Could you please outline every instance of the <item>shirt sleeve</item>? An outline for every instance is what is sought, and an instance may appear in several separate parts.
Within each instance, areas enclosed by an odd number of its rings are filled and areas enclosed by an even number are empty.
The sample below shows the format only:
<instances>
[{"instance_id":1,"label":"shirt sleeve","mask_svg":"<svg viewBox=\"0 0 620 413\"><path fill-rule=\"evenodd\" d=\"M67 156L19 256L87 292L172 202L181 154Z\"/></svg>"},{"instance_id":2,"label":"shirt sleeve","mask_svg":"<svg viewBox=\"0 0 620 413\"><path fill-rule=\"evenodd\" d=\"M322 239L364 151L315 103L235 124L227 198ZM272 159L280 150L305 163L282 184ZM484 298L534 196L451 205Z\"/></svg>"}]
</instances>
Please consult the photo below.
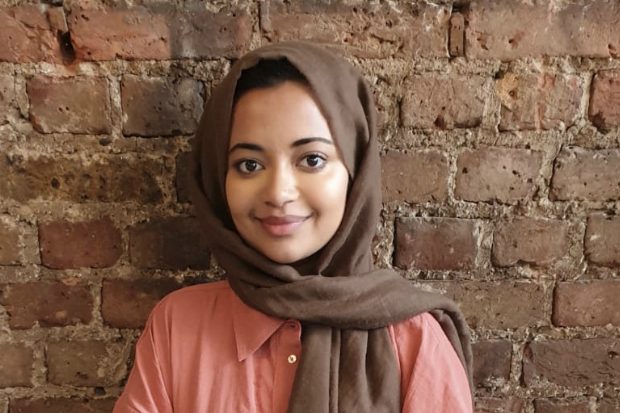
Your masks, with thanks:
<instances>
[{"instance_id":1,"label":"shirt sleeve","mask_svg":"<svg viewBox=\"0 0 620 413\"><path fill-rule=\"evenodd\" d=\"M424 313L393 326L390 330L396 350L398 360L401 370L402 413L411 413L423 411L438 413L472 413L473 409L470 389L464 367L446 336L438 323L430 313Z\"/></svg>"},{"instance_id":2,"label":"shirt sleeve","mask_svg":"<svg viewBox=\"0 0 620 413\"><path fill-rule=\"evenodd\" d=\"M168 336L165 332L166 323L164 317L162 305L157 305L150 315L145 327L136 345L135 358L133 367L121 397L117 400L112 413L172 413L173 411L167 378L164 372L167 370L164 365L166 352L166 342L164 338Z\"/></svg>"}]
</instances>

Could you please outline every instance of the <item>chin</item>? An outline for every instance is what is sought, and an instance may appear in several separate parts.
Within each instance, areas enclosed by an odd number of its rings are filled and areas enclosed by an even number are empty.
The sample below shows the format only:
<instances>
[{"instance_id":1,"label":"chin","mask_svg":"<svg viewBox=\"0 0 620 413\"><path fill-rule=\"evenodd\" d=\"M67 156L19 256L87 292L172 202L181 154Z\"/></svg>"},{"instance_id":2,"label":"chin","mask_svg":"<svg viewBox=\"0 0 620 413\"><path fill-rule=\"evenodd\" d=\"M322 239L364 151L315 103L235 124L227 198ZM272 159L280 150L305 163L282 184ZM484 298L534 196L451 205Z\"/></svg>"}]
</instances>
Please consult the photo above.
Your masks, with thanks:
<instances>
[{"instance_id":1,"label":"chin","mask_svg":"<svg viewBox=\"0 0 620 413\"><path fill-rule=\"evenodd\" d=\"M297 251L293 251L289 252L280 250L276 252L272 251L261 251L261 253L271 260L277 263L282 264L292 264L301 260L311 255L312 254L301 254Z\"/></svg>"}]
</instances>

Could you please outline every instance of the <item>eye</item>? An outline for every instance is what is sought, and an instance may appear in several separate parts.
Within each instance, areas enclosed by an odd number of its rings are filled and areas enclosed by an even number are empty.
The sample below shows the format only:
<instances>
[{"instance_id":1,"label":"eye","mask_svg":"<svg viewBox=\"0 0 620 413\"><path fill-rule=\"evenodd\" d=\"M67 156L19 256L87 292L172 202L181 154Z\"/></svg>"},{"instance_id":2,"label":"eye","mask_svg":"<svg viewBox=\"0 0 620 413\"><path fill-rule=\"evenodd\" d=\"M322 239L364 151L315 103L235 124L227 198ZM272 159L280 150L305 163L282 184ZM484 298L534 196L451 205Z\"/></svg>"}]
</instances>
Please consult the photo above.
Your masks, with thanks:
<instances>
[{"instance_id":1,"label":"eye","mask_svg":"<svg viewBox=\"0 0 620 413\"><path fill-rule=\"evenodd\" d=\"M258 161L250 159L246 159L244 160L238 161L235 165L235 167L240 173L245 174L250 174L262 169L262 167Z\"/></svg>"},{"instance_id":2,"label":"eye","mask_svg":"<svg viewBox=\"0 0 620 413\"><path fill-rule=\"evenodd\" d=\"M326 165L327 160L325 156L319 154L313 153L314 154L309 154L303 157L300 163L304 167L312 169L321 169Z\"/></svg>"}]
</instances>

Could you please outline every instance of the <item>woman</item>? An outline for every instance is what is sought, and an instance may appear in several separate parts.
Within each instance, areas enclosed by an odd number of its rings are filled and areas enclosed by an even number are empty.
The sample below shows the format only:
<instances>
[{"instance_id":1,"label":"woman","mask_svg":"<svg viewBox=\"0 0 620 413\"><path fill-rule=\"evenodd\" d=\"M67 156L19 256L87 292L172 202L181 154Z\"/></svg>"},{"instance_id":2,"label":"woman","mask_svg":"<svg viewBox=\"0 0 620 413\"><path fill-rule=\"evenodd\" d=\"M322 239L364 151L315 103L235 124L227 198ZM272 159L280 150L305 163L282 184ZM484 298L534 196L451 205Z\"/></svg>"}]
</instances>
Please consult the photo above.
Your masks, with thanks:
<instances>
[{"instance_id":1,"label":"woman","mask_svg":"<svg viewBox=\"0 0 620 413\"><path fill-rule=\"evenodd\" d=\"M418 290L393 271L372 269L371 244L380 210L380 168L375 129L375 112L369 88L355 69L341 58L315 45L300 42L287 42L259 48L239 59L208 101L195 141L189 182L193 206L211 240L211 251L228 276L226 281L184 288L169 295L154 308L137 346L135 364L114 412L471 412L471 352L467 327L455 304L443 297Z\"/></svg>"}]
</instances>

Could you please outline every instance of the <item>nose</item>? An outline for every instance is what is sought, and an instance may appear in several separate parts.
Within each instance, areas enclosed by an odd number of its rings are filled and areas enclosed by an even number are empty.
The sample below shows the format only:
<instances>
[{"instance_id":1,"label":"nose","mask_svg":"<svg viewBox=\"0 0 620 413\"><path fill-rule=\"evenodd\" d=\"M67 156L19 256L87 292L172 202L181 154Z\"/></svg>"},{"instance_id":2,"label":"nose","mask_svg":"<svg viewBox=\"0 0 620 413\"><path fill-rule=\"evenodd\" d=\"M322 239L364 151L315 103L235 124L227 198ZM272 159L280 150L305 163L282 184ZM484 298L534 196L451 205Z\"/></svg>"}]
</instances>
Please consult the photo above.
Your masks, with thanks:
<instances>
[{"instance_id":1,"label":"nose","mask_svg":"<svg viewBox=\"0 0 620 413\"><path fill-rule=\"evenodd\" d=\"M268 178L264 190L264 202L270 206L279 208L290 202L296 200L299 195L297 179L293 171L289 167L279 166L278 167L272 168L269 174L266 174Z\"/></svg>"}]
</instances>

